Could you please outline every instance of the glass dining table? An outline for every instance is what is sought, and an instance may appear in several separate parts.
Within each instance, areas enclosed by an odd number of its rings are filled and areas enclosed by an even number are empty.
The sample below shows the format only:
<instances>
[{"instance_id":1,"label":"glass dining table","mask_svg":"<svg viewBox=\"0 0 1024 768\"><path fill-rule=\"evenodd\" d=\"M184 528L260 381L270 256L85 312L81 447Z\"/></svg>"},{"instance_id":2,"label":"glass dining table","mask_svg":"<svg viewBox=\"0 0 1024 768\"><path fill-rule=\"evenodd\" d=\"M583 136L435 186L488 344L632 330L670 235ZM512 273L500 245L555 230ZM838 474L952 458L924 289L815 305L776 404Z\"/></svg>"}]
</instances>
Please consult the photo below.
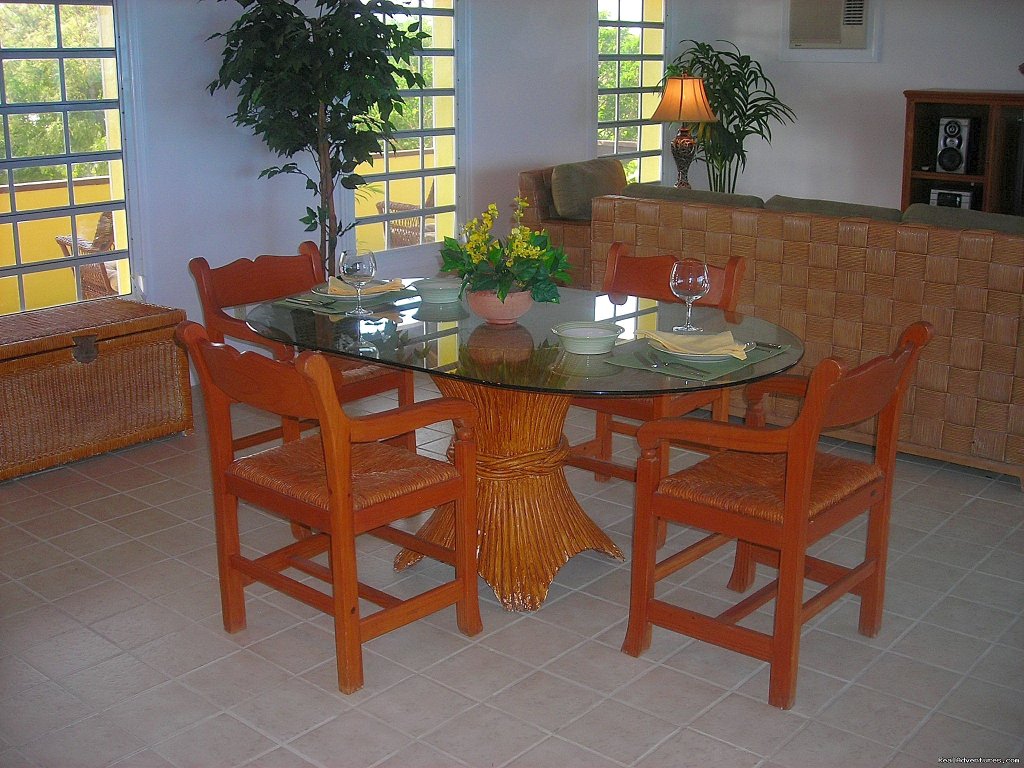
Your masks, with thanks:
<instances>
[{"instance_id":1,"label":"glass dining table","mask_svg":"<svg viewBox=\"0 0 1024 768\"><path fill-rule=\"evenodd\" d=\"M255 333L304 349L359 358L430 375L442 395L467 399L477 406L479 554L479 572L508 610L535 610L541 606L557 571L574 555L591 549L622 560L622 552L580 507L565 478L563 466L569 450L563 432L572 397L636 397L735 386L783 372L802 358L803 344L794 334L766 320L695 306L694 321L708 333L730 330L737 341L757 343L743 363L727 363L723 370L651 355L648 341L636 336L645 330L670 330L685 318L685 305L562 287L559 303L536 303L515 325L491 325L467 311L465 303L424 304L413 289L362 298L374 314L360 318L346 316L351 300L309 294L257 305L247 311L246 321ZM552 328L565 321L613 321L625 331L610 354L575 355L564 352ZM438 507L419 532L437 543L451 545L454 535L452 509ZM396 558L395 567L402 570L416 562L416 555L404 550Z\"/></svg>"}]
</instances>

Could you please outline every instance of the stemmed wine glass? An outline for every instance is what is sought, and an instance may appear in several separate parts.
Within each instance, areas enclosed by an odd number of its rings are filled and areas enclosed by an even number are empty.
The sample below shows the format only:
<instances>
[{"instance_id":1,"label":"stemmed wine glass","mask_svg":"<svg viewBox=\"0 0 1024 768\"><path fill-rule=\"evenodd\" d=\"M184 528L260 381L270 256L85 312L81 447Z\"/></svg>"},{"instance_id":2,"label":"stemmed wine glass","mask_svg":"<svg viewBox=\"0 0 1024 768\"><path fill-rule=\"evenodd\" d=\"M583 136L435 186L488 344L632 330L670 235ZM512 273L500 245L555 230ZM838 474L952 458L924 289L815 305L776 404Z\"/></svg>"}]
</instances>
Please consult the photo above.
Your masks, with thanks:
<instances>
[{"instance_id":1,"label":"stemmed wine glass","mask_svg":"<svg viewBox=\"0 0 1024 768\"><path fill-rule=\"evenodd\" d=\"M361 305L361 290L372 281L376 273L377 265L374 253L369 251L362 253L357 253L353 251L344 251L340 266L340 276L343 282L355 288L357 296L356 306L347 312L346 315L360 317L372 314L372 310L365 308Z\"/></svg>"},{"instance_id":2,"label":"stemmed wine glass","mask_svg":"<svg viewBox=\"0 0 1024 768\"><path fill-rule=\"evenodd\" d=\"M678 260L673 266L670 275L669 286L673 294L686 303L687 310L685 325L673 327L673 332L698 332L704 329L692 324L691 320L692 308L693 303L704 296L709 292L710 286L707 264L702 260L691 258Z\"/></svg>"}]
</instances>

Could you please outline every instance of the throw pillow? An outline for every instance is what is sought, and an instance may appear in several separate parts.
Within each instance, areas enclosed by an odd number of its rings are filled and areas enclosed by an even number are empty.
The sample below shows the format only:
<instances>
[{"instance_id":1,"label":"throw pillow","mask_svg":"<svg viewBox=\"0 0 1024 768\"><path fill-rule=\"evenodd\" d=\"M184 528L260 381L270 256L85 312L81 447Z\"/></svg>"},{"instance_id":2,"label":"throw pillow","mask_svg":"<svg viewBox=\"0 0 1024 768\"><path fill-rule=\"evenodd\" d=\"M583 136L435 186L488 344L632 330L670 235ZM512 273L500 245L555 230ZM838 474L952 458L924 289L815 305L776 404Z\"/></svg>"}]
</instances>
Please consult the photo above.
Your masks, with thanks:
<instances>
[{"instance_id":1,"label":"throw pillow","mask_svg":"<svg viewBox=\"0 0 1024 768\"><path fill-rule=\"evenodd\" d=\"M600 158L592 160L553 166L551 187L553 202L558 216L565 219L590 220L592 216L592 201L594 197L621 194L626 186L626 181L624 169L620 161L612 158Z\"/></svg>"}]
</instances>

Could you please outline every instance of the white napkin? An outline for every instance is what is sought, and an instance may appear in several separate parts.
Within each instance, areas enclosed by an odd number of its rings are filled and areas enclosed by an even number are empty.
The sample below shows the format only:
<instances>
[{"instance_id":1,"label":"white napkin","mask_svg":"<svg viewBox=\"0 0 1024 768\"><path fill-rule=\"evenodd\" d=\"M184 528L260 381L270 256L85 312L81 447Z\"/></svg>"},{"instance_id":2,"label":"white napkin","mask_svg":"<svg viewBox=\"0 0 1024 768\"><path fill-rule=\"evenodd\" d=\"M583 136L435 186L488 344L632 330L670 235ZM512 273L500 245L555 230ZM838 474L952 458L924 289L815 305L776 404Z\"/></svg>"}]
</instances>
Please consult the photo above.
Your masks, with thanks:
<instances>
[{"instance_id":1,"label":"white napkin","mask_svg":"<svg viewBox=\"0 0 1024 768\"><path fill-rule=\"evenodd\" d=\"M328 281L328 294L337 296L354 297L357 295L356 289L350 286L337 277L331 276ZM362 295L370 295L400 290L404 287L402 279L394 279L382 284L376 284L368 286L362 290Z\"/></svg>"},{"instance_id":2,"label":"white napkin","mask_svg":"<svg viewBox=\"0 0 1024 768\"><path fill-rule=\"evenodd\" d=\"M730 330L715 334L680 334L668 332L639 330L636 334L637 338L648 338L654 340L668 350L682 354L705 355L729 355L740 360L746 360L745 345L735 341Z\"/></svg>"}]
</instances>

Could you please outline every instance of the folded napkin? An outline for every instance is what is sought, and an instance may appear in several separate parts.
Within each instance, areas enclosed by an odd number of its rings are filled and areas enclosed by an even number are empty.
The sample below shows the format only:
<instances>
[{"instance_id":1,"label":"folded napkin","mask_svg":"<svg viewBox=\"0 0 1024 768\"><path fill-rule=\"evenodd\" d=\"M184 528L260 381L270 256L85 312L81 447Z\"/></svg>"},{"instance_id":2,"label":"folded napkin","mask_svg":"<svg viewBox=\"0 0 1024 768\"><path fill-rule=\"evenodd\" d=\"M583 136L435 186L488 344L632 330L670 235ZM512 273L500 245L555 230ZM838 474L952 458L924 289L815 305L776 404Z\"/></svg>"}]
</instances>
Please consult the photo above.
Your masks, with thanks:
<instances>
[{"instance_id":1,"label":"folded napkin","mask_svg":"<svg viewBox=\"0 0 1024 768\"><path fill-rule=\"evenodd\" d=\"M337 277L331 276L328 281L328 294L335 296L355 297L357 294L356 288L350 286ZM404 287L402 279L394 279L381 284L375 284L369 285L362 290L362 295L365 296L400 290Z\"/></svg>"},{"instance_id":2,"label":"folded napkin","mask_svg":"<svg viewBox=\"0 0 1024 768\"><path fill-rule=\"evenodd\" d=\"M708 335L692 333L688 334L680 334L668 332L639 330L636 334L636 338L648 338L657 342L667 350L683 354L704 355L728 355L744 361L747 357L744 345L735 341L731 331Z\"/></svg>"}]
</instances>

